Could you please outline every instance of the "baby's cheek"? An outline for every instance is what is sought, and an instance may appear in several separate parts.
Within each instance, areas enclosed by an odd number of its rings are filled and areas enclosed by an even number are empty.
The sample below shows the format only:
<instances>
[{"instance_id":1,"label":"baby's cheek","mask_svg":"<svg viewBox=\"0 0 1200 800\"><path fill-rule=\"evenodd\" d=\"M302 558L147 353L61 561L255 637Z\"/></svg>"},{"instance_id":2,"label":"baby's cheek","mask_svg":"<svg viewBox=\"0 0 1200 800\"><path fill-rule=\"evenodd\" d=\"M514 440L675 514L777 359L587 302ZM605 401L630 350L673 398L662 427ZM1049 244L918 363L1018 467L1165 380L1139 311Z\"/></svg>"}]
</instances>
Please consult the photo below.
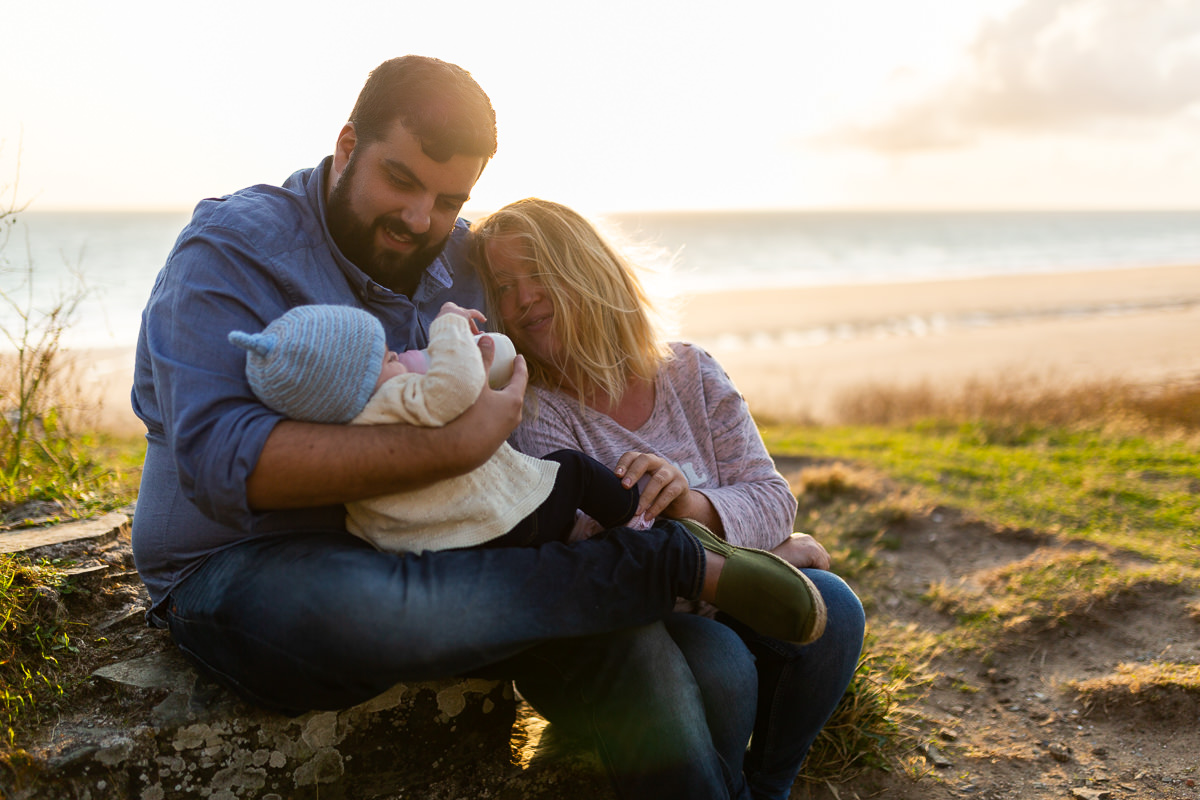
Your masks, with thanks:
<instances>
[{"instance_id":1,"label":"baby's cheek","mask_svg":"<svg viewBox=\"0 0 1200 800\"><path fill-rule=\"evenodd\" d=\"M398 354L398 363L402 369L398 374L402 374L408 372L423 374L428 371L428 357L426 352L421 350L410 350Z\"/></svg>"}]
</instances>

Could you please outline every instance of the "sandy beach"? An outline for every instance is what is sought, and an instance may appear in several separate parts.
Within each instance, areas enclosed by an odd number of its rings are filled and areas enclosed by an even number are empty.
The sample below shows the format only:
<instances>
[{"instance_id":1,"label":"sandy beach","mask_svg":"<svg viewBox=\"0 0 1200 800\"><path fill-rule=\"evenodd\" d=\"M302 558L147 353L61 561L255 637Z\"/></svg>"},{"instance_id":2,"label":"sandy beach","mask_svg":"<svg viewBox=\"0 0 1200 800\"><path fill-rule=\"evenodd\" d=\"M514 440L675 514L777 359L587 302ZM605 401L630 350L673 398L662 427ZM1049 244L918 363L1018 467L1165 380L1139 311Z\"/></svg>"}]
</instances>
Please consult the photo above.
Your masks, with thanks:
<instances>
[{"instance_id":1,"label":"sandy beach","mask_svg":"<svg viewBox=\"0 0 1200 800\"><path fill-rule=\"evenodd\" d=\"M758 415L781 419L808 417L823 422L836 421L839 396L865 384L906 386L923 383L953 391L971 379L1037 378L1071 382L1113 378L1142 383L1200 379L1200 266L975 278L954 281L733 292L685 297L680 317L682 337L703 345L721 361Z\"/></svg>"},{"instance_id":2,"label":"sandy beach","mask_svg":"<svg viewBox=\"0 0 1200 800\"><path fill-rule=\"evenodd\" d=\"M952 391L973 378L1034 377L1073 382L1102 378L1119 378L1141 383L1200 379L1200 266L991 277L931 282L735 291L682 297L678 316L680 337L701 344L720 360L759 416L836 421L838 397L863 384L906 385L926 383ZM94 417L104 430L137 435L144 430L129 408L133 350L73 351L78 363L78 382L86 395L102 399Z\"/></svg>"}]
</instances>

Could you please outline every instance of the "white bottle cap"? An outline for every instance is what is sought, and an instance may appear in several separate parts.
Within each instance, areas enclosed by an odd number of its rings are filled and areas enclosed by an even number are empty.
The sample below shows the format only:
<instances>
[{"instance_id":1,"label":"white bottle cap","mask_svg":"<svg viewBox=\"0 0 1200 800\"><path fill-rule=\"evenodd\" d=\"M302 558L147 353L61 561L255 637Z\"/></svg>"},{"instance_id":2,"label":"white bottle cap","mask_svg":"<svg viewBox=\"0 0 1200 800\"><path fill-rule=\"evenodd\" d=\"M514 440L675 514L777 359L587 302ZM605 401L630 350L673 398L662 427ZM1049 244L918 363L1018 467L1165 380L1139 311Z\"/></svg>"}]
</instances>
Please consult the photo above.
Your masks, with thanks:
<instances>
[{"instance_id":1,"label":"white bottle cap","mask_svg":"<svg viewBox=\"0 0 1200 800\"><path fill-rule=\"evenodd\" d=\"M515 348L509 337L500 333L487 332L477 334L475 338L477 342L482 337L488 337L493 341L495 354L488 377L491 388L498 389L508 384L512 376L514 367L514 361L516 354Z\"/></svg>"}]
</instances>

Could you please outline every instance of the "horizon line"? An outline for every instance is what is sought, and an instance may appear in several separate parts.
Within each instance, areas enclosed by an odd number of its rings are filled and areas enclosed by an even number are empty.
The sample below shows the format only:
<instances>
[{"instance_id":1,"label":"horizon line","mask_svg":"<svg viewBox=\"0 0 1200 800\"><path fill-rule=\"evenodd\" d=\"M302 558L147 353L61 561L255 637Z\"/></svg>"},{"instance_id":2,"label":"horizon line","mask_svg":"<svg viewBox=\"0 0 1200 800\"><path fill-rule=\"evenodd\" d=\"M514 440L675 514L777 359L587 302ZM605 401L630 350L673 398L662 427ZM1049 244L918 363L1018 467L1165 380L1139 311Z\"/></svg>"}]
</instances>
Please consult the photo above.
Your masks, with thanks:
<instances>
[{"instance_id":1,"label":"horizon line","mask_svg":"<svg viewBox=\"0 0 1200 800\"><path fill-rule=\"evenodd\" d=\"M1200 213L1200 206L1166 206L1068 205L1040 206L1030 205L912 206L841 205L811 206L718 207L595 208L587 209L584 213L602 215L741 214L751 215L774 214L875 214L1036 213ZM47 208L26 207L8 212L12 217L28 214L191 214L194 206L67 206ZM460 216L469 219L484 216L498 209L480 207L462 209Z\"/></svg>"}]
</instances>

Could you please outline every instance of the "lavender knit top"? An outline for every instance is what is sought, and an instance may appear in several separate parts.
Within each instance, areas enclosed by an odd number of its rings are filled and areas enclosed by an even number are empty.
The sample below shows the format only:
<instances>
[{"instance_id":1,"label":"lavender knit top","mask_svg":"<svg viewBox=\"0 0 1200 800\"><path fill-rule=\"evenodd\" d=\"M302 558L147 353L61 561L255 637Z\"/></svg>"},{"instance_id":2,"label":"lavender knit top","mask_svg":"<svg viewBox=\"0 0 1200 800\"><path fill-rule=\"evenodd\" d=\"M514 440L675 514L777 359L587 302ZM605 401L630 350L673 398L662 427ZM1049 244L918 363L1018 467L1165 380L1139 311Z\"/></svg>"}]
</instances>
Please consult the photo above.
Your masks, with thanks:
<instances>
[{"instance_id":1,"label":"lavender knit top","mask_svg":"<svg viewBox=\"0 0 1200 800\"><path fill-rule=\"evenodd\" d=\"M612 467L625 451L655 452L677 465L686 476L691 489L700 491L712 502L724 526L726 537L731 543L768 550L778 545L793 532L797 503L786 481L776 470L742 396L720 366L704 349L685 343L671 343L674 357L660 369L655 381L655 403L649 419L637 430L628 430L609 417L589 408L582 408L576 399L536 387L530 390L536 399L527 405L523 421L509 440L517 450L538 457L561 448L577 449Z\"/></svg>"}]
</instances>

